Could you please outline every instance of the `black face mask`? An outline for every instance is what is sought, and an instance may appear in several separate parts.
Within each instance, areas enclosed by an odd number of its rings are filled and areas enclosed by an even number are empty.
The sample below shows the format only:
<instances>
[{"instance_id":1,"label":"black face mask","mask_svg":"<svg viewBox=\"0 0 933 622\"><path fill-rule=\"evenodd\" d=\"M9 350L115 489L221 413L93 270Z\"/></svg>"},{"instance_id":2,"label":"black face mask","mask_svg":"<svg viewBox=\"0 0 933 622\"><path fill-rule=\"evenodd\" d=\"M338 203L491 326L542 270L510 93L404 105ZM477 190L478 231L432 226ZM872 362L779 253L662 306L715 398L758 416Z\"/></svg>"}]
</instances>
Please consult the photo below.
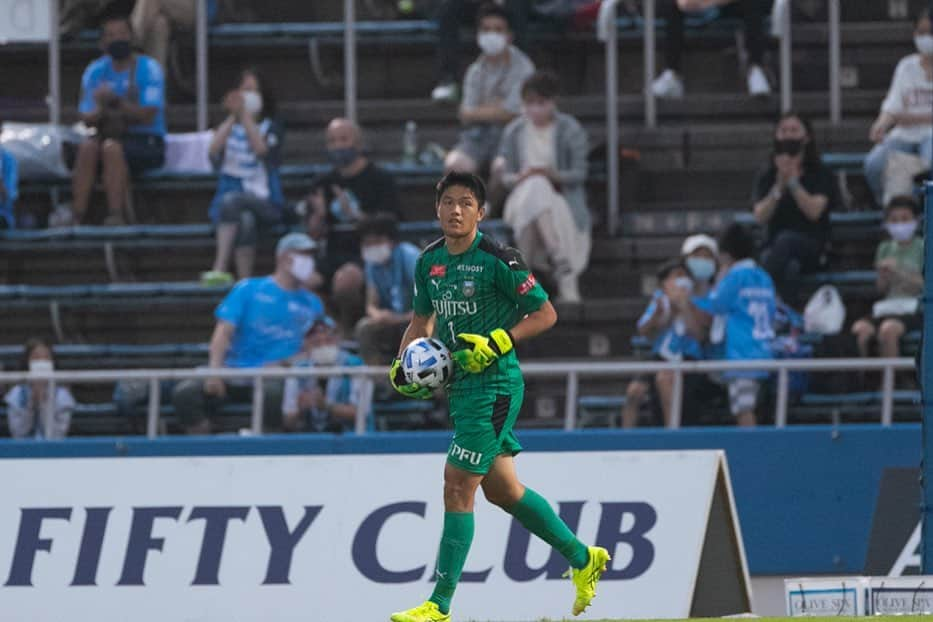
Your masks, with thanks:
<instances>
[{"instance_id":1,"label":"black face mask","mask_svg":"<svg viewBox=\"0 0 933 622\"><path fill-rule=\"evenodd\" d=\"M804 145L803 140L797 139L786 139L782 140L775 140L774 145L774 153L777 155L787 155L794 156L798 155L803 151Z\"/></svg>"},{"instance_id":2,"label":"black face mask","mask_svg":"<svg viewBox=\"0 0 933 622\"><path fill-rule=\"evenodd\" d=\"M348 148L334 149L327 150L328 157L332 164L338 168L343 168L348 166L356 160L359 155L359 150L355 147L346 147Z\"/></svg>"},{"instance_id":3,"label":"black face mask","mask_svg":"<svg viewBox=\"0 0 933 622\"><path fill-rule=\"evenodd\" d=\"M132 52L131 45L129 40L116 40L109 43L107 47L107 52L114 60L121 61L129 57Z\"/></svg>"}]
</instances>

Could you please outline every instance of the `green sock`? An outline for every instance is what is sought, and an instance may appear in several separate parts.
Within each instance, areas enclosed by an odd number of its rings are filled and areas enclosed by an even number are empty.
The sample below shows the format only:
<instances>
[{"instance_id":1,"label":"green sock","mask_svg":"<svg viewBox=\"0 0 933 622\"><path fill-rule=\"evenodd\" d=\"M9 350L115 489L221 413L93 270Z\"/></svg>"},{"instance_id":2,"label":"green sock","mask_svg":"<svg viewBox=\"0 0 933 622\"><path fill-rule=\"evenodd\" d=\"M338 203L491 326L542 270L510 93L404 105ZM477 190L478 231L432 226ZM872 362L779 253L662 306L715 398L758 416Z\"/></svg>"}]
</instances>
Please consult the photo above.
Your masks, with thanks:
<instances>
[{"instance_id":1,"label":"green sock","mask_svg":"<svg viewBox=\"0 0 933 622\"><path fill-rule=\"evenodd\" d=\"M516 519L531 532L546 542L564 556L573 568L581 569L587 565L589 556L587 547L580 541L559 516L555 512L547 500L530 488L526 488L525 492L521 499L508 510Z\"/></svg>"},{"instance_id":2,"label":"green sock","mask_svg":"<svg viewBox=\"0 0 933 622\"><path fill-rule=\"evenodd\" d=\"M470 512L445 512L443 530L437 560L437 572L435 588L429 600L437 604L441 612L445 614L449 613L450 605L454 592L459 581L474 534L474 514Z\"/></svg>"}]
</instances>

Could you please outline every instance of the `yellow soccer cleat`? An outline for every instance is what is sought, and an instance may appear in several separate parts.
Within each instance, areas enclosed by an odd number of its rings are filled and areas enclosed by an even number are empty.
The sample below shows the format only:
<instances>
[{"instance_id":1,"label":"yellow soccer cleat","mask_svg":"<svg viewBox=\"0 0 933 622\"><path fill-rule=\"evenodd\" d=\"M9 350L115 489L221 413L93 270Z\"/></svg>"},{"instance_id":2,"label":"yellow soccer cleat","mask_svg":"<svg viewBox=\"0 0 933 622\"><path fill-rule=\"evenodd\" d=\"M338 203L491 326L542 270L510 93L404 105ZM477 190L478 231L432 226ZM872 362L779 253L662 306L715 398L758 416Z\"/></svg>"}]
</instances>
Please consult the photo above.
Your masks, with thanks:
<instances>
[{"instance_id":1,"label":"yellow soccer cleat","mask_svg":"<svg viewBox=\"0 0 933 622\"><path fill-rule=\"evenodd\" d=\"M606 569L606 564L611 558L607 550L601 547L588 546L589 558L587 565L581 569L570 569L564 576L571 575L576 591L576 597L571 612L576 616L584 612L596 594L596 586L602 574Z\"/></svg>"},{"instance_id":2,"label":"yellow soccer cleat","mask_svg":"<svg viewBox=\"0 0 933 622\"><path fill-rule=\"evenodd\" d=\"M393 613L390 618L391 622L450 622L451 618L450 614L444 614L440 612L437 604L431 601L427 601L416 607L403 612Z\"/></svg>"}]
</instances>

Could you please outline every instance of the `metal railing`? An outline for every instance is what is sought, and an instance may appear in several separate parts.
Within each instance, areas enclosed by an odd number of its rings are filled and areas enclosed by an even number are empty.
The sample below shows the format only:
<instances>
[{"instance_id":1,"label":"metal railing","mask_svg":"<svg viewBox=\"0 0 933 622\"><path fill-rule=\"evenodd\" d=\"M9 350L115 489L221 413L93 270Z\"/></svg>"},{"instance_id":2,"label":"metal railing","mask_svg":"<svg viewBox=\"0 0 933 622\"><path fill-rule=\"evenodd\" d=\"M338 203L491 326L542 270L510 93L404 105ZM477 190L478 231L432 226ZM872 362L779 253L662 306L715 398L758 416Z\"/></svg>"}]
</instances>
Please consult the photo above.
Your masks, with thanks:
<instances>
[{"instance_id":1,"label":"metal railing","mask_svg":"<svg viewBox=\"0 0 933 622\"><path fill-rule=\"evenodd\" d=\"M914 369L914 360L910 358L883 358L879 359L799 359L744 361L655 362L570 362L526 363L522 365L523 375L530 378L543 377L563 377L565 385L564 429L569 431L577 428L579 387L581 377L632 377L640 374L673 371L675 376L673 388L672 410L668 426L672 430L680 427L683 409L683 381L685 373L712 373L730 371L763 371L777 373L777 392L775 410L775 427L781 428L787 426L789 379L790 371L829 372L883 370L883 380L880 424L888 427L893 423L894 371ZM0 372L0 386L23 382L48 382L48 395L55 395L57 385L63 383L87 384L112 383L127 380L147 380L149 384L146 431L149 438L157 438L161 408L160 384L162 380L178 380L219 378L225 380L250 380L253 385L251 416L251 432L262 435L264 380L336 376L362 378L385 377L388 368L375 366L353 367L217 369L210 368L31 372ZM357 406L354 430L359 434L365 434L372 401L368 398ZM43 414L48 424L54 413L54 400L50 400L48 410ZM362 395L371 395L371 391L364 391Z\"/></svg>"}]
</instances>

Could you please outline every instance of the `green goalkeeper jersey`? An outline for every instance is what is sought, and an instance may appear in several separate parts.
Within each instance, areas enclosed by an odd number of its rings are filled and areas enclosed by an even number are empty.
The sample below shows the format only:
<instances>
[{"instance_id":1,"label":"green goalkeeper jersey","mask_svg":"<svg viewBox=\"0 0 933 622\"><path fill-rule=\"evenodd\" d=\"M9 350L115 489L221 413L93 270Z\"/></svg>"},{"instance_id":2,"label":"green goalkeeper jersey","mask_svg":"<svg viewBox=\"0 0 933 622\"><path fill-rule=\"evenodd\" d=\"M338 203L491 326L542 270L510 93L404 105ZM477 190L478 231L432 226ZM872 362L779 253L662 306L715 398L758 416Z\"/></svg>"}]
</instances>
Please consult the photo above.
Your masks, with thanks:
<instances>
[{"instance_id":1,"label":"green goalkeeper jersey","mask_svg":"<svg viewBox=\"0 0 933 622\"><path fill-rule=\"evenodd\" d=\"M435 335L443 341L452 352L465 346L455 336L461 333L472 333L487 336L496 328L510 329L524 316L539 309L549 297L526 266L518 250L504 246L479 232L470 248L461 254L449 254L444 237L432 243L423 251L416 264L413 301L414 313L423 316L436 315ZM448 389L452 395L482 391L504 394L521 386L522 379L517 357L514 349L479 374L471 374L457 368Z\"/></svg>"}]
</instances>

